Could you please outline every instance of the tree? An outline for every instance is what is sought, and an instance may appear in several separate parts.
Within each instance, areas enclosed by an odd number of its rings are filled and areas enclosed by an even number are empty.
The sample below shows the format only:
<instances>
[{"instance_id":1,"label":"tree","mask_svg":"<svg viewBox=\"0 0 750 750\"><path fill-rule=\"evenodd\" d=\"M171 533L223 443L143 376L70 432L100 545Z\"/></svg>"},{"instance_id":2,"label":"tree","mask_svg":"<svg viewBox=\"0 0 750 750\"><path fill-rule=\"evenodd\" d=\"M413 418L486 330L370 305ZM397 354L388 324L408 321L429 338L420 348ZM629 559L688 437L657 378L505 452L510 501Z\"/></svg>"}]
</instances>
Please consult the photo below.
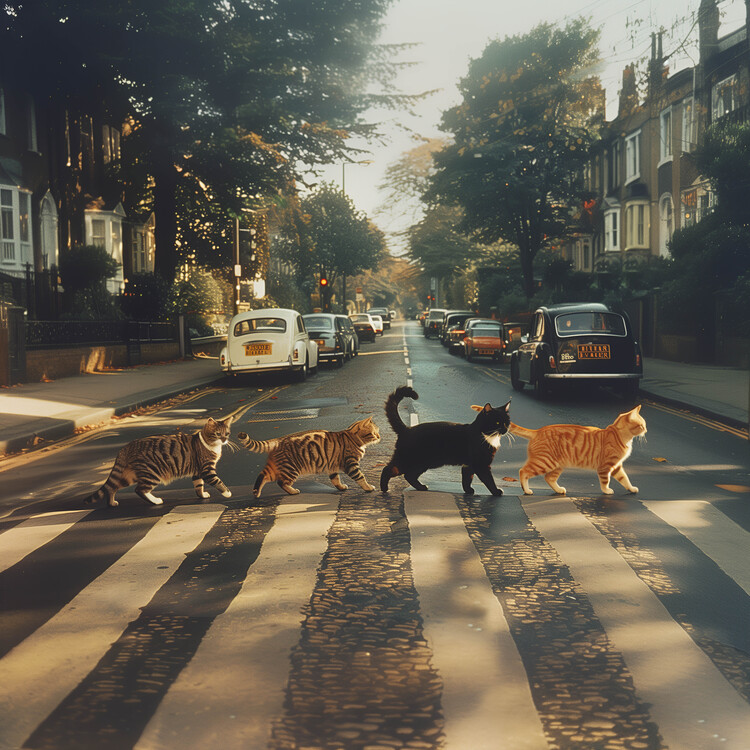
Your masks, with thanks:
<instances>
[{"instance_id":1,"label":"tree","mask_svg":"<svg viewBox=\"0 0 750 750\"><path fill-rule=\"evenodd\" d=\"M305 217L303 231L306 240L298 246L298 254L303 256L304 262L297 265L301 267L306 267L328 281L327 288L321 289L325 308L329 308L331 291L339 276L352 276L376 267L384 256L386 251L384 236L361 212L357 212L349 198L333 184L324 184L301 201L301 209Z\"/></svg>"},{"instance_id":2,"label":"tree","mask_svg":"<svg viewBox=\"0 0 750 750\"><path fill-rule=\"evenodd\" d=\"M435 156L437 169L426 199L460 206L464 213L464 227L476 238L489 244L502 239L515 244L519 252L526 297L532 297L534 289L534 258L543 247L564 234L570 221L570 210L580 197L579 175L594 135L594 128L603 111L603 96L598 80L585 77L587 68L597 59L597 33L582 20L573 21L562 29L543 23L526 34L491 42L479 58L471 62L468 75L461 82L462 103L443 114L442 128L453 134L454 143Z\"/></svg>"},{"instance_id":3,"label":"tree","mask_svg":"<svg viewBox=\"0 0 750 750\"><path fill-rule=\"evenodd\" d=\"M106 287L106 281L116 275L120 265L101 246L90 246L77 246L61 257L59 271L65 294L66 317L79 320L110 320L122 317Z\"/></svg>"}]
</instances>

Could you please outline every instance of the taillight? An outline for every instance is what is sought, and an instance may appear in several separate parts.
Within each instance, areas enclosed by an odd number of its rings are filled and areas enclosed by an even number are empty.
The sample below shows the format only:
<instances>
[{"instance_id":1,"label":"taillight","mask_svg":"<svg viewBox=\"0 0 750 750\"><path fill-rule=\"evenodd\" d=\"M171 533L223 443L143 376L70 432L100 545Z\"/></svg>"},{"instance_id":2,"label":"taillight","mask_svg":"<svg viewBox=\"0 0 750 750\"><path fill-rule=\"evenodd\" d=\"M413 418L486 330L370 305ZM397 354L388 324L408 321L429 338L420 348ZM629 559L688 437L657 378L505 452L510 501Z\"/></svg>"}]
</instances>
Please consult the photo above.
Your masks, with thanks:
<instances>
[{"instance_id":1,"label":"taillight","mask_svg":"<svg viewBox=\"0 0 750 750\"><path fill-rule=\"evenodd\" d=\"M641 358L640 354L636 354L636 367L640 367L641 363Z\"/></svg>"},{"instance_id":2,"label":"taillight","mask_svg":"<svg viewBox=\"0 0 750 750\"><path fill-rule=\"evenodd\" d=\"M551 369L555 369L556 367L555 359L554 356L550 355L549 358L549 364Z\"/></svg>"}]
</instances>

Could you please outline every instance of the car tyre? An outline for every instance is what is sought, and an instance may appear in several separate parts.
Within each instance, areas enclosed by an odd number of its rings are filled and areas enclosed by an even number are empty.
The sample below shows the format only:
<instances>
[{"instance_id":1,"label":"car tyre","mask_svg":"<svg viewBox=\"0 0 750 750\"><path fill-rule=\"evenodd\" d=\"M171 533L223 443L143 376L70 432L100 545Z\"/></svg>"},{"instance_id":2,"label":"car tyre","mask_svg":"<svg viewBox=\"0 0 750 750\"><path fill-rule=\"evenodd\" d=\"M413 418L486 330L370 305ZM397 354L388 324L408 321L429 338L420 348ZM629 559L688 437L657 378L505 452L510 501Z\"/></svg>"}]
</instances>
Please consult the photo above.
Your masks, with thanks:
<instances>
[{"instance_id":1,"label":"car tyre","mask_svg":"<svg viewBox=\"0 0 750 750\"><path fill-rule=\"evenodd\" d=\"M542 373L536 373L534 380L534 391L538 399L543 400L547 399L550 394L549 386L546 382Z\"/></svg>"},{"instance_id":2,"label":"car tyre","mask_svg":"<svg viewBox=\"0 0 750 750\"><path fill-rule=\"evenodd\" d=\"M520 380L519 375L519 367L518 362L515 358L511 360L510 372L511 384L513 389L519 392L523 390L525 384Z\"/></svg>"},{"instance_id":3,"label":"car tyre","mask_svg":"<svg viewBox=\"0 0 750 750\"><path fill-rule=\"evenodd\" d=\"M307 357L303 364L296 373L296 380L299 382L303 382L307 379L308 373L308 362Z\"/></svg>"},{"instance_id":4,"label":"car tyre","mask_svg":"<svg viewBox=\"0 0 750 750\"><path fill-rule=\"evenodd\" d=\"M474 357L473 356L472 352L467 348L466 347L466 352L465 357L468 362L473 362Z\"/></svg>"}]
</instances>

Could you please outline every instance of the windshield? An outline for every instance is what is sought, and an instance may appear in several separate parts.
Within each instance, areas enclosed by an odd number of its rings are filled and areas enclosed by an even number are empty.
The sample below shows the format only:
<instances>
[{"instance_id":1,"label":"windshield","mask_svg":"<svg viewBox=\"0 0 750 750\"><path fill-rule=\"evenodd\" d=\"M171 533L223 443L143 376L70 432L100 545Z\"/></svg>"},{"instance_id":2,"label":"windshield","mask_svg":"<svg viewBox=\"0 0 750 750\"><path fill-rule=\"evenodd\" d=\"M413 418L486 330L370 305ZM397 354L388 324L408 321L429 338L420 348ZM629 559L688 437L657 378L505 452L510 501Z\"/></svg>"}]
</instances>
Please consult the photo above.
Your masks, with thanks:
<instances>
[{"instance_id":1,"label":"windshield","mask_svg":"<svg viewBox=\"0 0 750 750\"><path fill-rule=\"evenodd\" d=\"M365 314L355 315L351 316L351 320L354 322L365 323L369 323L370 319L369 315Z\"/></svg>"},{"instance_id":2,"label":"windshield","mask_svg":"<svg viewBox=\"0 0 750 750\"><path fill-rule=\"evenodd\" d=\"M584 334L599 334L621 336L627 336L625 322L622 316L614 313L606 312L577 312L557 316L554 321L558 336L570 336Z\"/></svg>"},{"instance_id":3,"label":"windshield","mask_svg":"<svg viewBox=\"0 0 750 750\"><path fill-rule=\"evenodd\" d=\"M303 316L307 328L311 330L315 329L320 330L333 330L333 321L329 318L322 316Z\"/></svg>"},{"instance_id":4,"label":"windshield","mask_svg":"<svg viewBox=\"0 0 750 750\"><path fill-rule=\"evenodd\" d=\"M272 317L264 317L262 318L255 318L241 321L236 324L234 328L234 336L240 336L258 331L262 331L278 333L285 332L287 327L286 321L284 319Z\"/></svg>"},{"instance_id":5,"label":"windshield","mask_svg":"<svg viewBox=\"0 0 750 750\"><path fill-rule=\"evenodd\" d=\"M479 337L483 336L498 337L500 336L500 325L484 324L478 324L471 329L473 335Z\"/></svg>"}]
</instances>

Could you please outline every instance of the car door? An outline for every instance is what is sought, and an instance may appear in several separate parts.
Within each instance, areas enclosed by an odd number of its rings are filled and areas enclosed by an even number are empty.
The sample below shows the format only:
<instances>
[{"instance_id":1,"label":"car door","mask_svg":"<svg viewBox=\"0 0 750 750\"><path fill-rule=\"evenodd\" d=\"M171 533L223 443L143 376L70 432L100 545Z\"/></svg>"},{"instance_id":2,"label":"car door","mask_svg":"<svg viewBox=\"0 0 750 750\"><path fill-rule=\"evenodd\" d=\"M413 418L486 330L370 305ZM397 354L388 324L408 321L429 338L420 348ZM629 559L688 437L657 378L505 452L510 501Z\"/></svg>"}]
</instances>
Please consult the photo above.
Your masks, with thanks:
<instances>
[{"instance_id":1,"label":"car door","mask_svg":"<svg viewBox=\"0 0 750 750\"><path fill-rule=\"evenodd\" d=\"M532 362L536 354L537 349L542 345L545 330L544 317L543 313L539 310L535 315L531 331L528 342L521 344L518 350L519 372L519 377L524 383L532 383Z\"/></svg>"}]
</instances>

